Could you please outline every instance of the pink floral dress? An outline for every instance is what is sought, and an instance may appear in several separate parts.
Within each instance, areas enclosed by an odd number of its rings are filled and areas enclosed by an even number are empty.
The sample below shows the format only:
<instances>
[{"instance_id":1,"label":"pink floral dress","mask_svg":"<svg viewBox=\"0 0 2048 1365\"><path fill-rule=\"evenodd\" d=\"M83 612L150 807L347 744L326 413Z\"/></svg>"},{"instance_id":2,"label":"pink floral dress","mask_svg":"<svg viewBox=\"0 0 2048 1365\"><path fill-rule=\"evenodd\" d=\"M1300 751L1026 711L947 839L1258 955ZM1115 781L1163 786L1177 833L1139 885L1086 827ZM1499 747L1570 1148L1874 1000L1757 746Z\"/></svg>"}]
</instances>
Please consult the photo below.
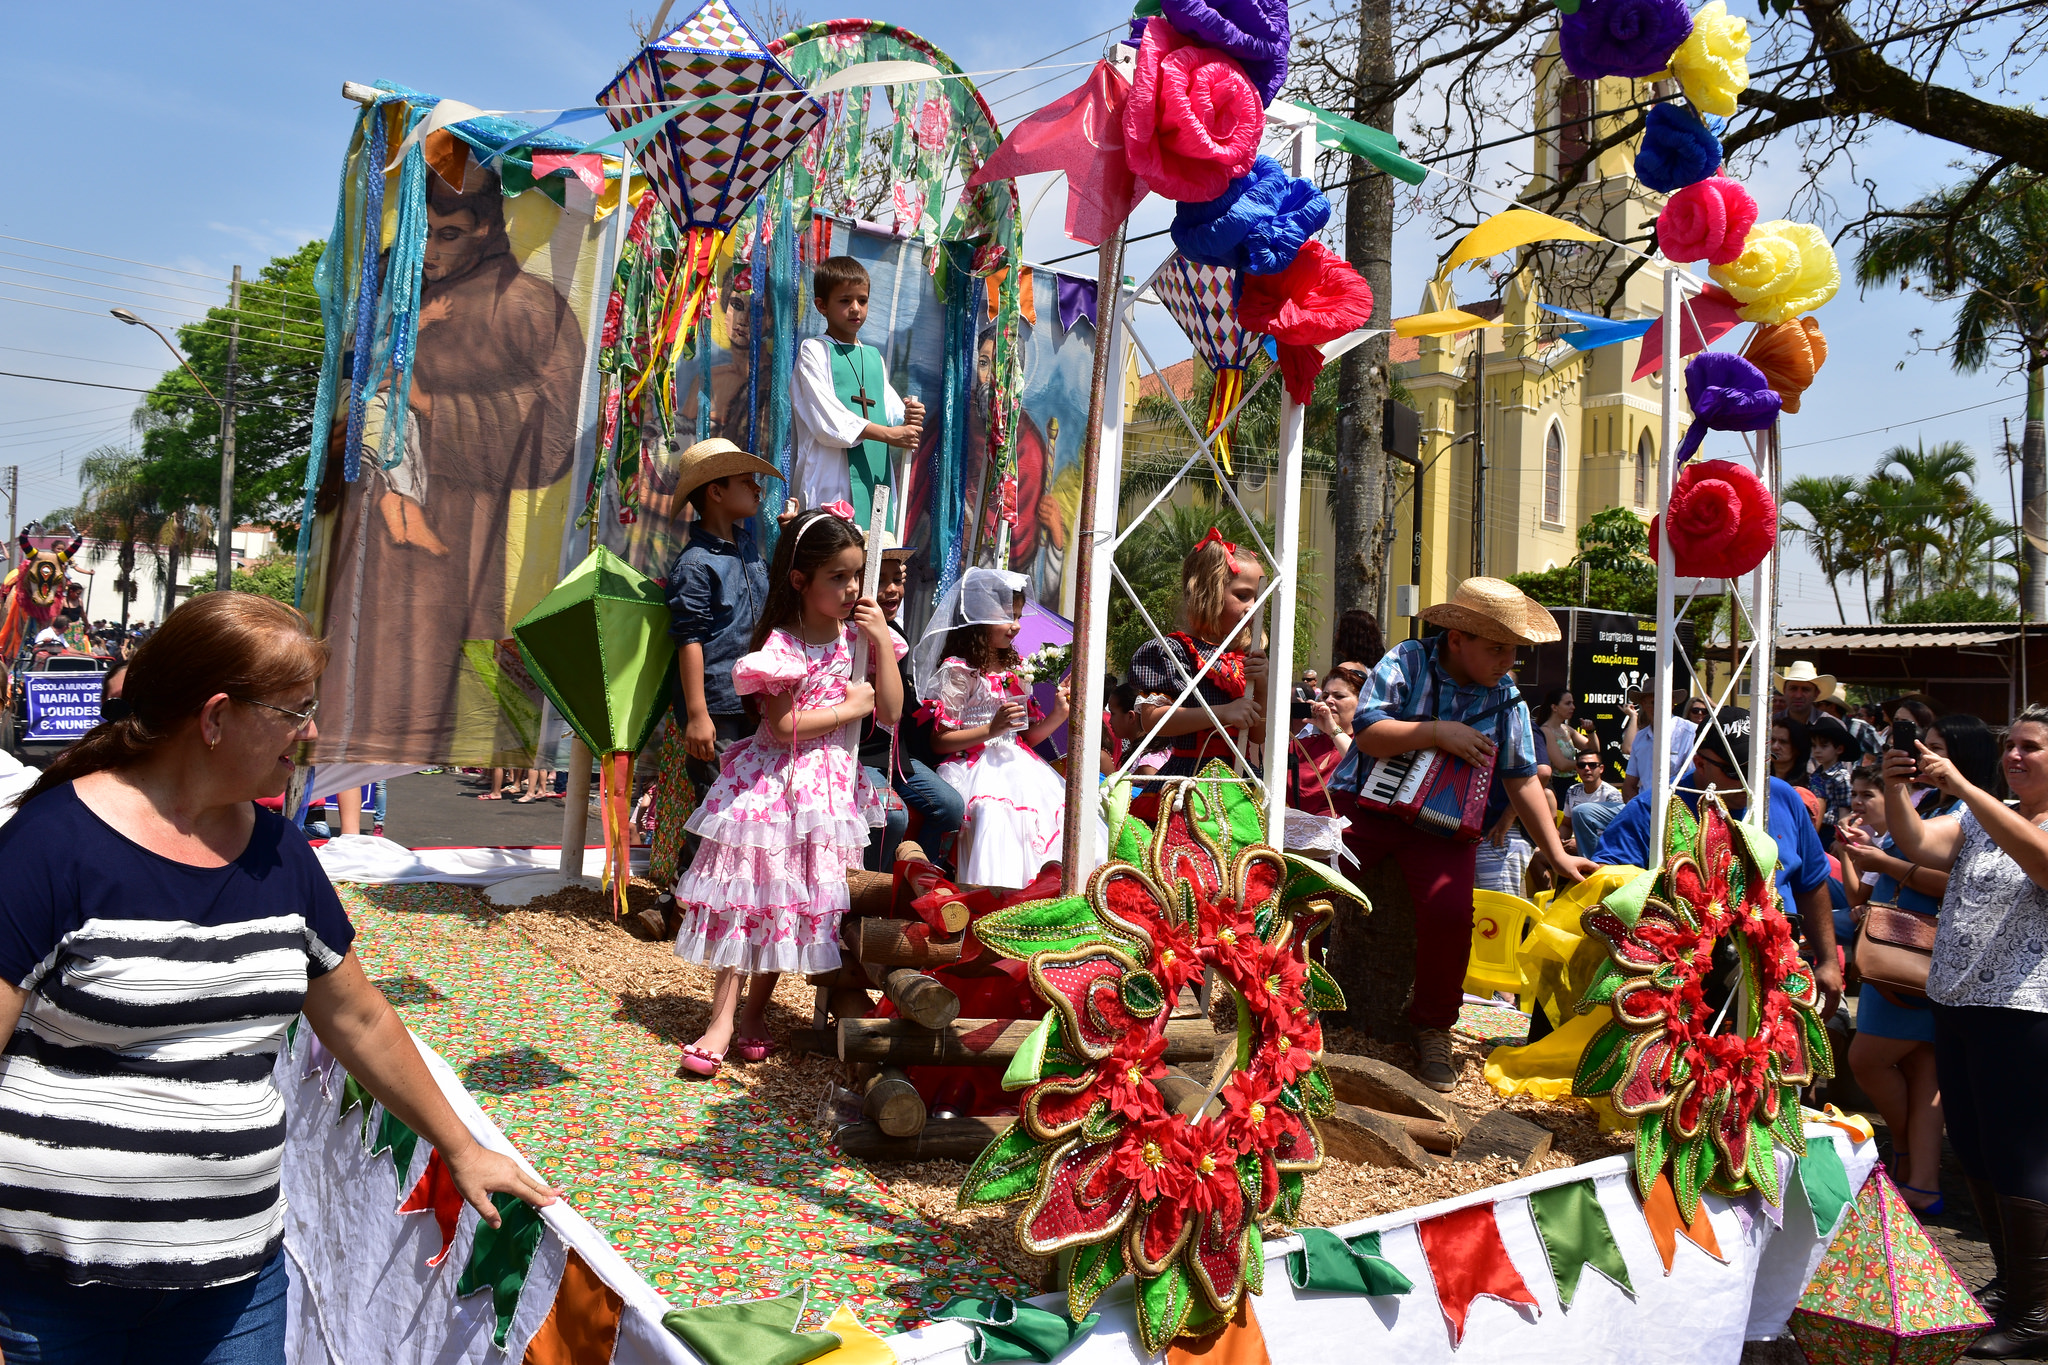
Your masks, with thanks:
<instances>
[{"instance_id":1,"label":"pink floral dress","mask_svg":"<svg viewBox=\"0 0 2048 1365\"><path fill-rule=\"evenodd\" d=\"M961 881L977 885L1022 888L1034 880L1045 862L1059 858L1063 834L1065 783L1014 731L946 757L937 774L963 796L966 808L955 858ZM1042 719L1042 713L1019 678L1008 670L983 674L958 657L947 657L939 668L937 694L924 708L925 714L950 730L987 724L1005 700L1025 700L1031 721Z\"/></svg>"},{"instance_id":2,"label":"pink floral dress","mask_svg":"<svg viewBox=\"0 0 2048 1365\"><path fill-rule=\"evenodd\" d=\"M684 827L703 841L675 893L683 917L674 952L680 957L715 968L735 967L747 973L834 970L842 963L837 932L849 901L846 872L860 866L871 828L884 824L883 794L868 784L854 752L844 745L837 731L787 747L777 742L765 725L726 753L719 778ZM739 695L791 695L798 711L827 709L847 698L857 627L850 622L836 641L814 647L788 631L774 630L760 651L743 656L733 668Z\"/></svg>"}]
</instances>

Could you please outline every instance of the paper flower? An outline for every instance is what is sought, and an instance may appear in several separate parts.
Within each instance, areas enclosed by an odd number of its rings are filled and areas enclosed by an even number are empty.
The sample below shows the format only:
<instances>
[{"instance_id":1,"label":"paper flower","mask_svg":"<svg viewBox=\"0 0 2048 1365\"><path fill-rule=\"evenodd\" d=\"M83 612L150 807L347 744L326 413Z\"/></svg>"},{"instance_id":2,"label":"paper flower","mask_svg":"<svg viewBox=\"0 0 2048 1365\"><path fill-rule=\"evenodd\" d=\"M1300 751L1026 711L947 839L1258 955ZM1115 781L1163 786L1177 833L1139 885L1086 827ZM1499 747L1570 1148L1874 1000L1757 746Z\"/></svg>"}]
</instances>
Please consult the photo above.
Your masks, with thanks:
<instances>
[{"instance_id":1,"label":"paper flower","mask_svg":"<svg viewBox=\"0 0 2048 1365\"><path fill-rule=\"evenodd\" d=\"M1274 337L1287 390L1297 403L1308 404L1325 359L1320 346L1367 324L1373 311L1373 291L1352 266L1313 238L1304 244L1290 267L1277 275L1245 275L1237 310L1238 322L1248 331Z\"/></svg>"},{"instance_id":2,"label":"paper flower","mask_svg":"<svg viewBox=\"0 0 2048 1365\"><path fill-rule=\"evenodd\" d=\"M1779 414L1782 401L1759 368L1741 356L1722 352L1704 352L1686 363L1685 384L1694 419L1675 457L1681 465L1698 449L1707 431L1754 431L1769 427Z\"/></svg>"},{"instance_id":3,"label":"paper flower","mask_svg":"<svg viewBox=\"0 0 2048 1365\"><path fill-rule=\"evenodd\" d=\"M1571 75L1584 81L1608 76L1645 77L1664 70L1694 26L1683 0L1582 0L1576 11L1561 15L1559 38L1561 55Z\"/></svg>"},{"instance_id":4,"label":"paper flower","mask_svg":"<svg viewBox=\"0 0 2048 1365\"><path fill-rule=\"evenodd\" d=\"M1653 106L1646 117L1646 128L1634 163L1636 178L1653 191L1669 193L1711 178L1722 164L1722 149L1717 139L1693 113L1679 105L1666 103Z\"/></svg>"},{"instance_id":5,"label":"paper flower","mask_svg":"<svg viewBox=\"0 0 2048 1365\"><path fill-rule=\"evenodd\" d=\"M1777 323L1816 309L1834 297L1842 281L1835 252L1820 229L1810 224L1773 220L1752 227L1740 258L1728 264L1711 266L1709 274L1742 305L1741 316L1746 322Z\"/></svg>"},{"instance_id":6,"label":"paper flower","mask_svg":"<svg viewBox=\"0 0 2048 1365\"><path fill-rule=\"evenodd\" d=\"M1259 155L1248 175L1233 181L1226 193L1212 200L1179 205L1172 227L1172 238L1184 257L1196 263L1262 274L1279 273L1291 265L1302 244L1327 224L1332 214L1329 202L1312 182L1287 175L1274 158Z\"/></svg>"},{"instance_id":7,"label":"paper flower","mask_svg":"<svg viewBox=\"0 0 2048 1365\"><path fill-rule=\"evenodd\" d=\"M1679 474L1669 502L1670 538L1675 558L1675 571L1681 577L1738 578L1756 567L1774 544L1777 531L1777 507L1761 480L1750 470L1732 461L1709 460L1687 465ZM1653 561L1660 555L1659 519L1653 519L1650 542Z\"/></svg>"},{"instance_id":8,"label":"paper flower","mask_svg":"<svg viewBox=\"0 0 2048 1365\"><path fill-rule=\"evenodd\" d=\"M1705 113L1730 118L1737 112L1737 96L1750 84L1746 60L1751 43L1745 19L1728 14L1724 0L1712 0L1693 16L1691 32L1670 57L1669 68L1678 80L1686 98Z\"/></svg>"},{"instance_id":9,"label":"paper flower","mask_svg":"<svg viewBox=\"0 0 2048 1365\"><path fill-rule=\"evenodd\" d=\"M1758 208L1753 196L1738 182L1716 174L1676 191L1658 216L1657 241L1664 256L1672 262L1683 263L1704 259L1715 265L1730 264L1741 256L1748 233L1757 220Z\"/></svg>"},{"instance_id":10,"label":"paper flower","mask_svg":"<svg viewBox=\"0 0 2048 1365\"><path fill-rule=\"evenodd\" d=\"M1827 356L1827 343L1816 320L1810 316L1759 327L1742 353L1762 372L1770 386L1783 399L1783 412L1798 413L1800 406L1800 396L1811 384Z\"/></svg>"},{"instance_id":11,"label":"paper flower","mask_svg":"<svg viewBox=\"0 0 2048 1365\"><path fill-rule=\"evenodd\" d=\"M1124 115L1126 152L1132 170L1155 191L1177 201L1202 201L1217 198L1252 167L1264 127L1264 110L1257 91L1234 59L1182 37L1164 18L1153 18L1147 25Z\"/></svg>"},{"instance_id":12,"label":"paper flower","mask_svg":"<svg viewBox=\"0 0 2048 1365\"><path fill-rule=\"evenodd\" d=\"M1286 0L1161 0L1160 11L1179 33L1225 53L1238 62L1267 105L1276 96L1287 76L1290 34L1289 13Z\"/></svg>"}]
</instances>

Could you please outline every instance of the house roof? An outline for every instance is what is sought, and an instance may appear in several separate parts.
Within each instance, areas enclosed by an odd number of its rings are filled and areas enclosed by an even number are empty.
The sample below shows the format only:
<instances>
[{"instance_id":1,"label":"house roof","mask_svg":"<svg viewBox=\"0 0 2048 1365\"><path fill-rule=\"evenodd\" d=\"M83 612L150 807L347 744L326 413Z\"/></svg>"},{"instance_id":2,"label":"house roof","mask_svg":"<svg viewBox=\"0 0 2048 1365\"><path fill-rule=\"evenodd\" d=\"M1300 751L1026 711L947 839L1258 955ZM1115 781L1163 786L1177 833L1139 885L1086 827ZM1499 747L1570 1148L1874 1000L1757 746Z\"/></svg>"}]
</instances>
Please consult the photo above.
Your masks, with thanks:
<instances>
[{"instance_id":1,"label":"house roof","mask_svg":"<svg viewBox=\"0 0 2048 1365\"><path fill-rule=\"evenodd\" d=\"M1968 623L1931 623L1902 626L1862 625L1800 628L1777 637L1776 646L1779 651L1826 648L1957 648L2005 642L2022 636L2020 623L1972 622Z\"/></svg>"},{"instance_id":2,"label":"house roof","mask_svg":"<svg viewBox=\"0 0 2048 1365\"><path fill-rule=\"evenodd\" d=\"M1147 373L1140 378L1139 399L1161 396L1168 388L1177 400L1186 402L1193 396L1195 377L1195 360L1191 358L1167 366L1155 373Z\"/></svg>"}]
</instances>

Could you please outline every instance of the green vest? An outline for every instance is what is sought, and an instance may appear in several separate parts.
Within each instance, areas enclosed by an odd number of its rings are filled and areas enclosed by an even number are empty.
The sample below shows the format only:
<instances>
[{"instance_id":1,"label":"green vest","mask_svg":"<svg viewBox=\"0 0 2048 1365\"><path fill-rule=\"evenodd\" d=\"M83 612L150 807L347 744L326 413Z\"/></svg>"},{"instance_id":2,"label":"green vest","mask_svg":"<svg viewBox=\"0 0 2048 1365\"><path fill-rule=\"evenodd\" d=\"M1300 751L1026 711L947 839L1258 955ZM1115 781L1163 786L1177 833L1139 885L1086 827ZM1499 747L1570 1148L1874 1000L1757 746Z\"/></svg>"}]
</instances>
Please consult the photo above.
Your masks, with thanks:
<instances>
[{"instance_id":1,"label":"green vest","mask_svg":"<svg viewBox=\"0 0 2048 1365\"><path fill-rule=\"evenodd\" d=\"M879 350L861 343L841 343L829 337L824 338L828 346L834 393L846 410L876 424L887 425L884 403L885 367ZM871 516L874 488L891 482L890 446L878 440L859 441L847 450L851 490L856 522L865 529Z\"/></svg>"}]
</instances>

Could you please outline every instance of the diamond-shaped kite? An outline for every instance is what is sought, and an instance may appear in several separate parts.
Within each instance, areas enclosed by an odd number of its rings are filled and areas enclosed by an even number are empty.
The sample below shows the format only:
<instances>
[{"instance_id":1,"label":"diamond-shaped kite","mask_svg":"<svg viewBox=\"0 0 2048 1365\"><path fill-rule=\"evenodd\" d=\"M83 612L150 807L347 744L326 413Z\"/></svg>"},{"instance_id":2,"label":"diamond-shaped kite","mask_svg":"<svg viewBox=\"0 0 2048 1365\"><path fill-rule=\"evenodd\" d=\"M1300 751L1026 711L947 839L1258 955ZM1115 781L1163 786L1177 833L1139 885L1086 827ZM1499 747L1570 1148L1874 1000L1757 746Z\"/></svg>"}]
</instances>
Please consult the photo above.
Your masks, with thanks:
<instances>
[{"instance_id":1,"label":"diamond-shaped kite","mask_svg":"<svg viewBox=\"0 0 2048 1365\"><path fill-rule=\"evenodd\" d=\"M606 880L622 910L629 869L628 844L632 757L644 746L668 698L675 646L667 633L670 619L664 587L600 545L514 627L514 635L531 675L600 762L601 802L606 852Z\"/></svg>"},{"instance_id":2,"label":"diamond-shaped kite","mask_svg":"<svg viewBox=\"0 0 2048 1365\"><path fill-rule=\"evenodd\" d=\"M1154 291L1215 375L1205 430L1214 433L1243 393L1246 366L1260 344L1259 338L1241 328L1235 316L1236 271L1230 268L1196 264L1177 253L1170 257L1153 282ZM1229 431L1217 435L1213 447L1225 472L1230 472Z\"/></svg>"},{"instance_id":3,"label":"diamond-shaped kite","mask_svg":"<svg viewBox=\"0 0 2048 1365\"><path fill-rule=\"evenodd\" d=\"M1932 1242L1881 1166L1873 1170L1791 1317L1791 1329L1812 1365L1947 1365L1991 1325L1989 1320Z\"/></svg>"}]
</instances>

